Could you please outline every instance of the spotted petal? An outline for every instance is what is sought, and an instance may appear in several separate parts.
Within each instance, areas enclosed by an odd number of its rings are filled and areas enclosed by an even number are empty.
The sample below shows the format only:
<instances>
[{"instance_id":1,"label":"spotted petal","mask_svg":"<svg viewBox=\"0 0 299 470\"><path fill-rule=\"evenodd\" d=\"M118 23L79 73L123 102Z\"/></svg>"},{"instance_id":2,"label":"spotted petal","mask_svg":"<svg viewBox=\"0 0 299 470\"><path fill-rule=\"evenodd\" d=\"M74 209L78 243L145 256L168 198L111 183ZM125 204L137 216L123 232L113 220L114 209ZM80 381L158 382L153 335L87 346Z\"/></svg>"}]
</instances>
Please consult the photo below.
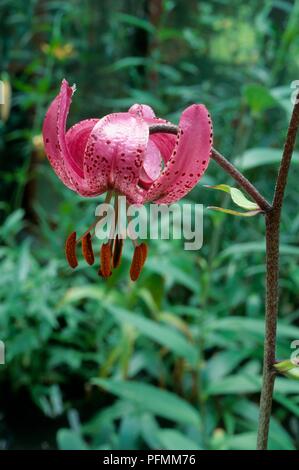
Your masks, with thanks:
<instances>
[{"instance_id":1,"label":"spotted petal","mask_svg":"<svg viewBox=\"0 0 299 470\"><path fill-rule=\"evenodd\" d=\"M207 110L204 105L192 105L183 112L179 124L179 132L176 139L176 143L171 156L168 161L159 178L153 184L148 191L145 197L144 202L152 200L158 203L165 203L170 204L180 199L190 191L196 184L203 174L208 165L211 152L212 140L212 129L211 120Z\"/></svg>"},{"instance_id":2,"label":"spotted petal","mask_svg":"<svg viewBox=\"0 0 299 470\"><path fill-rule=\"evenodd\" d=\"M89 188L93 191L113 189L127 196L130 202L138 202L142 199L138 191L137 185L148 141L149 133L147 124L140 116L129 113L115 113L104 117L95 125L88 139L84 157L84 175Z\"/></svg>"},{"instance_id":3,"label":"spotted petal","mask_svg":"<svg viewBox=\"0 0 299 470\"><path fill-rule=\"evenodd\" d=\"M85 151L91 132L99 120L97 119L88 119L79 122L69 129L66 134L66 141L72 164L72 170L68 171L76 171L76 191L81 195L86 197L95 196L103 193L107 189L103 188L90 188L84 176L84 159Z\"/></svg>"},{"instance_id":4,"label":"spotted petal","mask_svg":"<svg viewBox=\"0 0 299 470\"><path fill-rule=\"evenodd\" d=\"M66 142L73 166L77 173L83 178L84 178L83 164L84 154L87 142L90 134L93 128L100 119L87 119L79 122L74 125L67 131L66 136Z\"/></svg>"},{"instance_id":5,"label":"spotted petal","mask_svg":"<svg viewBox=\"0 0 299 470\"><path fill-rule=\"evenodd\" d=\"M53 101L46 115L43 126L43 135L46 152L50 162L56 173L66 186L84 196L91 196L95 194L90 191L84 179L83 164L84 147L85 147L87 138L97 121L93 119L82 121L74 126L66 133L66 122L71 102L71 99L74 92L74 88L69 86L67 81L63 80L61 86L60 93Z\"/></svg>"},{"instance_id":6,"label":"spotted petal","mask_svg":"<svg viewBox=\"0 0 299 470\"><path fill-rule=\"evenodd\" d=\"M65 123L73 92L73 88L68 85L67 80L63 80L59 94L52 102L46 114L43 125L43 137L46 154L53 168L57 175L67 187L74 190L75 188L74 184L66 170L65 159L67 152L66 146L64 141Z\"/></svg>"},{"instance_id":7,"label":"spotted petal","mask_svg":"<svg viewBox=\"0 0 299 470\"><path fill-rule=\"evenodd\" d=\"M156 133L150 135L150 141L155 144L157 148L158 148L165 163L168 161L172 153L175 144L176 138L174 135L167 133ZM134 104L129 110L129 112L135 115L139 115L146 121L148 125L163 124L167 124L168 121L156 117L154 111L150 106L146 105L138 104Z\"/></svg>"}]
</instances>

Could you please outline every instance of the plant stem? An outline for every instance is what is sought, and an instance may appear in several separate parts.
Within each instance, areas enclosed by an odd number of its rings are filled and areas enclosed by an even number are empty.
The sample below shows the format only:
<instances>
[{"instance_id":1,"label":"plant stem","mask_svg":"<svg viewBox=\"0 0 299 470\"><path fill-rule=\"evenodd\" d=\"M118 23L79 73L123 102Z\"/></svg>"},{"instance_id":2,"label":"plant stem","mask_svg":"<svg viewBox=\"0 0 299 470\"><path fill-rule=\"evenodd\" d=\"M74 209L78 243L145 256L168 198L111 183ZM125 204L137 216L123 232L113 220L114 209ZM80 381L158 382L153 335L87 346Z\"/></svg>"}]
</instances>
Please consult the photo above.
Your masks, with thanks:
<instances>
[{"instance_id":1,"label":"plant stem","mask_svg":"<svg viewBox=\"0 0 299 470\"><path fill-rule=\"evenodd\" d=\"M216 149L212 148L211 158L215 161L245 190L259 206L264 212L270 211L271 206L267 200L266 200L246 177L230 162L220 153ZM162 132L166 133L177 134L178 132L178 126L170 124L159 124L155 125L151 125L149 129L150 134Z\"/></svg>"},{"instance_id":2,"label":"plant stem","mask_svg":"<svg viewBox=\"0 0 299 470\"><path fill-rule=\"evenodd\" d=\"M266 305L265 328L264 353L263 378L260 403L260 412L258 429L257 450L266 450L267 448L275 377L275 373L273 366L275 362L276 342L276 335L278 311L279 267L279 243L281 212L284 195L287 182L288 174L297 134L299 123L299 94L294 107L286 138L281 162L277 178L273 201L272 208L266 215Z\"/></svg>"},{"instance_id":3,"label":"plant stem","mask_svg":"<svg viewBox=\"0 0 299 470\"><path fill-rule=\"evenodd\" d=\"M236 180L239 184L252 198L264 212L270 211L271 207L270 203L264 198L250 181L229 161L221 154L216 150L212 148L212 158L232 177Z\"/></svg>"},{"instance_id":4,"label":"plant stem","mask_svg":"<svg viewBox=\"0 0 299 470\"><path fill-rule=\"evenodd\" d=\"M281 212L286 185L291 161L296 140L299 123L299 93L298 95L293 110L284 146L284 148L276 183L272 205L264 198L250 181L231 163L222 155L217 150L213 149L211 157L230 175L235 179L238 183L253 199L266 214L266 303L265 326L263 377L260 404L260 411L258 428L257 447L258 450L266 450L267 448L275 378L275 372L273 366L275 362L276 344L276 337L278 310L279 268L279 245ZM177 126L170 124L161 124L150 126L150 133L161 132L167 132L173 134L177 134L178 130Z\"/></svg>"}]
</instances>

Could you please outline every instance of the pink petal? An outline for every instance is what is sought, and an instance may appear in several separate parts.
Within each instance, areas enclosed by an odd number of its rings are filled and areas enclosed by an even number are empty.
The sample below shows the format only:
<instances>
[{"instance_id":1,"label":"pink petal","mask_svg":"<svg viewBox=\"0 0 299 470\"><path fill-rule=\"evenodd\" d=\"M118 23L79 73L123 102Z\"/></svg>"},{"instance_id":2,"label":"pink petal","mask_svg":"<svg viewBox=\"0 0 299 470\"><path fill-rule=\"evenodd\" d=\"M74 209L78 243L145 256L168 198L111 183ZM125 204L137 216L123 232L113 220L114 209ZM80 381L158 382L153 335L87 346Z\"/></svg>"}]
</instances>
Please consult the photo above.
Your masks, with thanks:
<instances>
[{"instance_id":1,"label":"pink petal","mask_svg":"<svg viewBox=\"0 0 299 470\"><path fill-rule=\"evenodd\" d=\"M91 133L87 143L84 159L84 174L90 190L95 191L113 189L127 196L130 201L137 202L141 199L137 186L142 165L148 141L148 127L143 119L130 113L115 113L104 117L96 124Z\"/></svg>"},{"instance_id":2,"label":"pink petal","mask_svg":"<svg viewBox=\"0 0 299 470\"><path fill-rule=\"evenodd\" d=\"M158 148L166 164L172 153L176 140L176 136L171 134L165 133L150 134L150 139ZM162 119L156 117L154 111L150 106L146 105L138 104L134 104L129 110L129 112L135 115L138 114L146 121L148 125L161 124L165 124L169 122L169 121Z\"/></svg>"},{"instance_id":3,"label":"pink petal","mask_svg":"<svg viewBox=\"0 0 299 470\"><path fill-rule=\"evenodd\" d=\"M144 159L142 168L140 174L140 179L139 184L143 187L149 187L160 174L162 169L162 161L161 154L159 150L154 143L149 140Z\"/></svg>"},{"instance_id":4,"label":"pink petal","mask_svg":"<svg viewBox=\"0 0 299 470\"><path fill-rule=\"evenodd\" d=\"M83 164L84 149L89 135L97 120L93 119L82 121L74 126L65 134L66 122L74 89L68 85L67 81L63 80L61 86L60 93L53 101L46 115L43 126L43 135L46 152L50 162L56 173L66 186L83 196L95 196L94 192L90 190L84 179Z\"/></svg>"},{"instance_id":5,"label":"pink petal","mask_svg":"<svg viewBox=\"0 0 299 470\"><path fill-rule=\"evenodd\" d=\"M75 188L74 184L66 170L64 158L67 151L64 147L63 143L64 137L66 116L70 105L73 89L68 84L66 80L63 80L59 94L52 102L46 114L43 126L43 137L46 154L53 168L57 175L67 187L74 190Z\"/></svg>"},{"instance_id":6,"label":"pink petal","mask_svg":"<svg viewBox=\"0 0 299 470\"><path fill-rule=\"evenodd\" d=\"M201 177L208 166L212 144L212 128L210 116L204 105L192 105L185 110L182 114L179 125L179 132L176 139L176 144L171 156L159 178L153 184L146 194L145 201L153 200L158 203L165 203L170 204L184 197L196 184Z\"/></svg>"},{"instance_id":7,"label":"pink petal","mask_svg":"<svg viewBox=\"0 0 299 470\"><path fill-rule=\"evenodd\" d=\"M68 130L66 134L66 141L67 147L69 152L73 167L80 176L84 178L83 164L85 148L90 134L93 128L97 123L100 119L87 119L77 123Z\"/></svg>"},{"instance_id":8,"label":"pink petal","mask_svg":"<svg viewBox=\"0 0 299 470\"><path fill-rule=\"evenodd\" d=\"M152 108L149 106L147 105L137 104L132 105L128 111L128 112L134 115L138 115L144 119L144 120L151 119L156 117L154 112Z\"/></svg>"},{"instance_id":9,"label":"pink petal","mask_svg":"<svg viewBox=\"0 0 299 470\"><path fill-rule=\"evenodd\" d=\"M157 147L161 153L162 156L165 164L167 163L172 154L175 144L176 140L176 136L172 134L166 133L155 133L157 134L152 134L150 135L150 139ZM156 119L154 123L167 123L168 121L161 120Z\"/></svg>"}]
</instances>

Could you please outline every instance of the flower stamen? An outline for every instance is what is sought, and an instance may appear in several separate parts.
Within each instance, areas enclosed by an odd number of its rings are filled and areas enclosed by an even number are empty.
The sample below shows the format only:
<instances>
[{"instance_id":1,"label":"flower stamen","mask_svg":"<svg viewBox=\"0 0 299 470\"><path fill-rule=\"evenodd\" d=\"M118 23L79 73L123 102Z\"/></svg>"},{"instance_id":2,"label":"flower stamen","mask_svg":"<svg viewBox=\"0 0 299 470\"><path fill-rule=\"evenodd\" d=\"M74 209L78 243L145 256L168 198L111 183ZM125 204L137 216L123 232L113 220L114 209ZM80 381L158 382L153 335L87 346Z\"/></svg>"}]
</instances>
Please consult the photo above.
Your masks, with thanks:
<instances>
[{"instance_id":1,"label":"flower stamen","mask_svg":"<svg viewBox=\"0 0 299 470\"><path fill-rule=\"evenodd\" d=\"M82 239L82 253L84 258L89 265L93 265L95 260L93 251L91 238L92 238L90 233L87 233Z\"/></svg>"},{"instance_id":2,"label":"flower stamen","mask_svg":"<svg viewBox=\"0 0 299 470\"><path fill-rule=\"evenodd\" d=\"M78 266L78 262L76 254L76 232L72 232L68 237L66 240L65 245L65 253L67 261L70 267L74 269Z\"/></svg>"},{"instance_id":3,"label":"flower stamen","mask_svg":"<svg viewBox=\"0 0 299 470\"><path fill-rule=\"evenodd\" d=\"M148 250L148 246L147 248L146 242L145 244L144 242L139 245L141 250L143 260L142 263L142 268L145 263L147 256Z\"/></svg>"},{"instance_id":4,"label":"flower stamen","mask_svg":"<svg viewBox=\"0 0 299 470\"><path fill-rule=\"evenodd\" d=\"M141 243L141 244L136 246L135 248L133 257L130 269L130 277L132 281L136 281L139 277L145 262L147 255L147 247L145 243Z\"/></svg>"},{"instance_id":5,"label":"flower stamen","mask_svg":"<svg viewBox=\"0 0 299 470\"><path fill-rule=\"evenodd\" d=\"M102 245L100 253L100 262L101 262L99 271L99 275L100 275L105 279L109 278L111 276L112 272L111 268L112 254L111 246L109 242L107 242Z\"/></svg>"}]
</instances>

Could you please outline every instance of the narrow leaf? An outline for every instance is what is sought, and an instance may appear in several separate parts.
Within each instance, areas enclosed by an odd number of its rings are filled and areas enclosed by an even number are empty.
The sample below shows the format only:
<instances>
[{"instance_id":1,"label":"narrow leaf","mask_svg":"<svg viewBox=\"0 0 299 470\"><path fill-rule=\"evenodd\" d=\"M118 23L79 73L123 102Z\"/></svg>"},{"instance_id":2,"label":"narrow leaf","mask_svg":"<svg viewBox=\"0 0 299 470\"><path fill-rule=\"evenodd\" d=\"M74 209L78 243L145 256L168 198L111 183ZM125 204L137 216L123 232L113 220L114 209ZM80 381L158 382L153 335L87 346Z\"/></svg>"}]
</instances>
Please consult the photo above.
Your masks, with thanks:
<instances>
[{"instance_id":1,"label":"narrow leaf","mask_svg":"<svg viewBox=\"0 0 299 470\"><path fill-rule=\"evenodd\" d=\"M252 210L260 210L259 206L255 203L251 201L238 189L225 184L219 184L221 185L207 186L206 187L226 192L226 193L230 194L231 198L236 205L245 209Z\"/></svg>"},{"instance_id":2,"label":"narrow leaf","mask_svg":"<svg viewBox=\"0 0 299 470\"><path fill-rule=\"evenodd\" d=\"M113 394L119 397L124 398L138 405L143 412L148 411L156 415L176 422L198 426L200 421L198 413L189 403L169 391L163 390L148 384L140 383L142 382L103 379L95 378L92 383L99 386Z\"/></svg>"},{"instance_id":3,"label":"narrow leaf","mask_svg":"<svg viewBox=\"0 0 299 470\"><path fill-rule=\"evenodd\" d=\"M299 380L299 367L290 360L286 360L276 363L274 366L275 369L282 374L291 379L298 380Z\"/></svg>"},{"instance_id":4,"label":"narrow leaf","mask_svg":"<svg viewBox=\"0 0 299 470\"><path fill-rule=\"evenodd\" d=\"M251 217L261 213L262 212L261 209L257 210L249 211L245 212L241 212L229 209L213 206L209 206L208 209L229 214L234 216Z\"/></svg>"},{"instance_id":5,"label":"narrow leaf","mask_svg":"<svg viewBox=\"0 0 299 470\"><path fill-rule=\"evenodd\" d=\"M181 333L174 329L144 317L141 314L135 315L120 307L113 305L107 305L106 307L113 315L118 322L128 324L136 328L139 332L178 355L178 356L186 358L193 365L196 363L197 353L194 345L187 340Z\"/></svg>"}]
</instances>

